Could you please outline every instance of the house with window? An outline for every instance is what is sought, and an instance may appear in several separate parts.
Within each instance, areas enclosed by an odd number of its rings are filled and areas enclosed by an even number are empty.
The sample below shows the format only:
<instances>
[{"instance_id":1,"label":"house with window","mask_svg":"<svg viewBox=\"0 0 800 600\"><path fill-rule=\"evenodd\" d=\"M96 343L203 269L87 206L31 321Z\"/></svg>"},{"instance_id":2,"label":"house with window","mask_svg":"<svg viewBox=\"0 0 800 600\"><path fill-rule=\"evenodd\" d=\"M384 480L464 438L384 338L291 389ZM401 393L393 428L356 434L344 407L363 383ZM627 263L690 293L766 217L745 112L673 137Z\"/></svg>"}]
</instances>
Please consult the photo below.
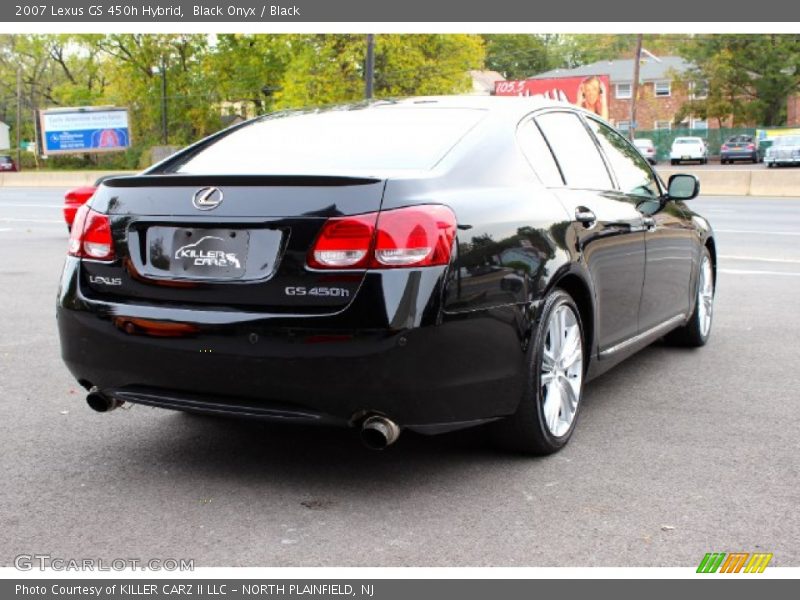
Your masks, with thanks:
<instances>
[{"instance_id":1,"label":"house with window","mask_svg":"<svg viewBox=\"0 0 800 600\"><path fill-rule=\"evenodd\" d=\"M675 82L675 77L689 70L693 65L680 57L672 56L656 57L643 55L640 65L640 80L637 107L637 130L652 130L682 128L704 129L718 127L717 123L698 118L687 117L677 123L676 119L683 104L693 98L702 99L707 93L705 86L693 85L687 89ZM600 61L570 69L555 69L533 76L528 80L541 80L574 77L607 76L610 89L606 90L609 120L620 130L630 129L630 116L633 85L634 58Z\"/></svg>"}]
</instances>

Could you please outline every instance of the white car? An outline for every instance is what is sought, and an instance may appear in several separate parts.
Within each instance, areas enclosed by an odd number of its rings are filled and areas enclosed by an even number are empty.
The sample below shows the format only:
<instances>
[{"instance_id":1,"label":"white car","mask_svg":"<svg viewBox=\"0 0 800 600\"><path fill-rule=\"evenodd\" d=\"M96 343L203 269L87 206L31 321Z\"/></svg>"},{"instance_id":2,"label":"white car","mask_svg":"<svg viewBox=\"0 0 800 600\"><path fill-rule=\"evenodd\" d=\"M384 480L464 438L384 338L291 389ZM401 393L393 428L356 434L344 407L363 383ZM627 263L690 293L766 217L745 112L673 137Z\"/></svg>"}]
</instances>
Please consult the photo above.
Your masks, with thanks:
<instances>
[{"instance_id":1,"label":"white car","mask_svg":"<svg viewBox=\"0 0 800 600\"><path fill-rule=\"evenodd\" d=\"M652 165L656 165L657 161L656 156L656 149L651 139L642 138L638 138L633 141L635 146L649 163Z\"/></svg>"},{"instance_id":2,"label":"white car","mask_svg":"<svg viewBox=\"0 0 800 600\"><path fill-rule=\"evenodd\" d=\"M779 166L788 165L793 166L800 165L800 136L784 136L776 138L771 146L766 150L764 162L768 168Z\"/></svg>"},{"instance_id":3,"label":"white car","mask_svg":"<svg viewBox=\"0 0 800 600\"><path fill-rule=\"evenodd\" d=\"M686 161L698 161L702 164L706 164L708 160L708 148L703 138L697 137L677 137L673 142L670 153L670 161L672 165L676 165Z\"/></svg>"}]
</instances>

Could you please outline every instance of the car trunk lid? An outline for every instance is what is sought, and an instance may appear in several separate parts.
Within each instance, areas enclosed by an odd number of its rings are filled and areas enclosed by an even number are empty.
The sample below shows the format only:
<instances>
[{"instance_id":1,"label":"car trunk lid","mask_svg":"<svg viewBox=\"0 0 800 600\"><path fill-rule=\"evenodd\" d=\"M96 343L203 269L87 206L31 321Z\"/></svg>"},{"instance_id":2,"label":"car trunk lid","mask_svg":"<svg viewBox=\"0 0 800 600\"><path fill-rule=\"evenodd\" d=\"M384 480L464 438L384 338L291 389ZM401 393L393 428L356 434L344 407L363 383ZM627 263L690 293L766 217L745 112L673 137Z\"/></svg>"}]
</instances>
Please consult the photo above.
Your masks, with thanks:
<instances>
[{"instance_id":1,"label":"car trunk lid","mask_svg":"<svg viewBox=\"0 0 800 600\"><path fill-rule=\"evenodd\" d=\"M327 218L379 211L385 183L383 179L367 177L298 176L204 176L162 175L119 178L100 187L92 202L92 209L109 215L117 258L112 264L83 260L83 281L88 293L139 302L156 302L186 305L211 305L281 312L322 313L339 310L352 301L366 271L319 272L308 268L306 258Z\"/></svg>"}]
</instances>

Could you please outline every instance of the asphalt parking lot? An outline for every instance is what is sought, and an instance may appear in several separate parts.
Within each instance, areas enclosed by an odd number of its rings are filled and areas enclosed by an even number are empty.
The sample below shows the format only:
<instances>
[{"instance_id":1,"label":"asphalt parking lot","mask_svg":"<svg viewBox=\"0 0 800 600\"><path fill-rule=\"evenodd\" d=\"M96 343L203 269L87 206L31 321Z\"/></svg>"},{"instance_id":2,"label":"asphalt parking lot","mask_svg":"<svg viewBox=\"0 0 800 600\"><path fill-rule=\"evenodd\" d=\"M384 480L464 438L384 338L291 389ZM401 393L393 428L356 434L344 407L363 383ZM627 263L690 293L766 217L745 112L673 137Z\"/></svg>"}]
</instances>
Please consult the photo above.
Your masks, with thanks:
<instances>
[{"instance_id":1,"label":"asphalt parking lot","mask_svg":"<svg viewBox=\"0 0 800 600\"><path fill-rule=\"evenodd\" d=\"M720 260L716 312L711 342L700 351L654 345L588 385L578 430L566 450L550 458L534 459L501 454L487 445L479 429L430 438L408 434L384 453L368 452L349 431L278 427L260 423L197 417L139 406L105 415L93 413L60 359L54 315L55 295L67 237L60 213L61 190L0 188L0 430L3 442L0 457L0 565L10 566L17 554L45 553L66 558L192 558L198 566L696 566L706 552L772 552L774 566L800 566L800 312L800 199L702 198L691 203L715 225Z\"/></svg>"}]
</instances>

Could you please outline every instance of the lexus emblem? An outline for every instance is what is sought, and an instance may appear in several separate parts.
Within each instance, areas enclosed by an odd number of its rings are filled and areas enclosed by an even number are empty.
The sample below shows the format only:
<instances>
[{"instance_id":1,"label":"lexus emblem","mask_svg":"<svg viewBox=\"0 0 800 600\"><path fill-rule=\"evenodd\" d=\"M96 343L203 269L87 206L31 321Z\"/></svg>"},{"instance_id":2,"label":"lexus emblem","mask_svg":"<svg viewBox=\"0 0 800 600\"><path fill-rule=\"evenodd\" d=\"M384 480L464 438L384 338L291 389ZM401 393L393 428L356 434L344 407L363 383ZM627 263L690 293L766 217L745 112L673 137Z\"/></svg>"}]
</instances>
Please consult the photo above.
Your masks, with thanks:
<instances>
[{"instance_id":1,"label":"lexus emblem","mask_svg":"<svg viewBox=\"0 0 800 600\"><path fill-rule=\"evenodd\" d=\"M211 210L217 207L223 201L223 193L219 188L213 187L206 187L198 190L195 193L192 200L194 207L200 210Z\"/></svg>"}]
</instances>

